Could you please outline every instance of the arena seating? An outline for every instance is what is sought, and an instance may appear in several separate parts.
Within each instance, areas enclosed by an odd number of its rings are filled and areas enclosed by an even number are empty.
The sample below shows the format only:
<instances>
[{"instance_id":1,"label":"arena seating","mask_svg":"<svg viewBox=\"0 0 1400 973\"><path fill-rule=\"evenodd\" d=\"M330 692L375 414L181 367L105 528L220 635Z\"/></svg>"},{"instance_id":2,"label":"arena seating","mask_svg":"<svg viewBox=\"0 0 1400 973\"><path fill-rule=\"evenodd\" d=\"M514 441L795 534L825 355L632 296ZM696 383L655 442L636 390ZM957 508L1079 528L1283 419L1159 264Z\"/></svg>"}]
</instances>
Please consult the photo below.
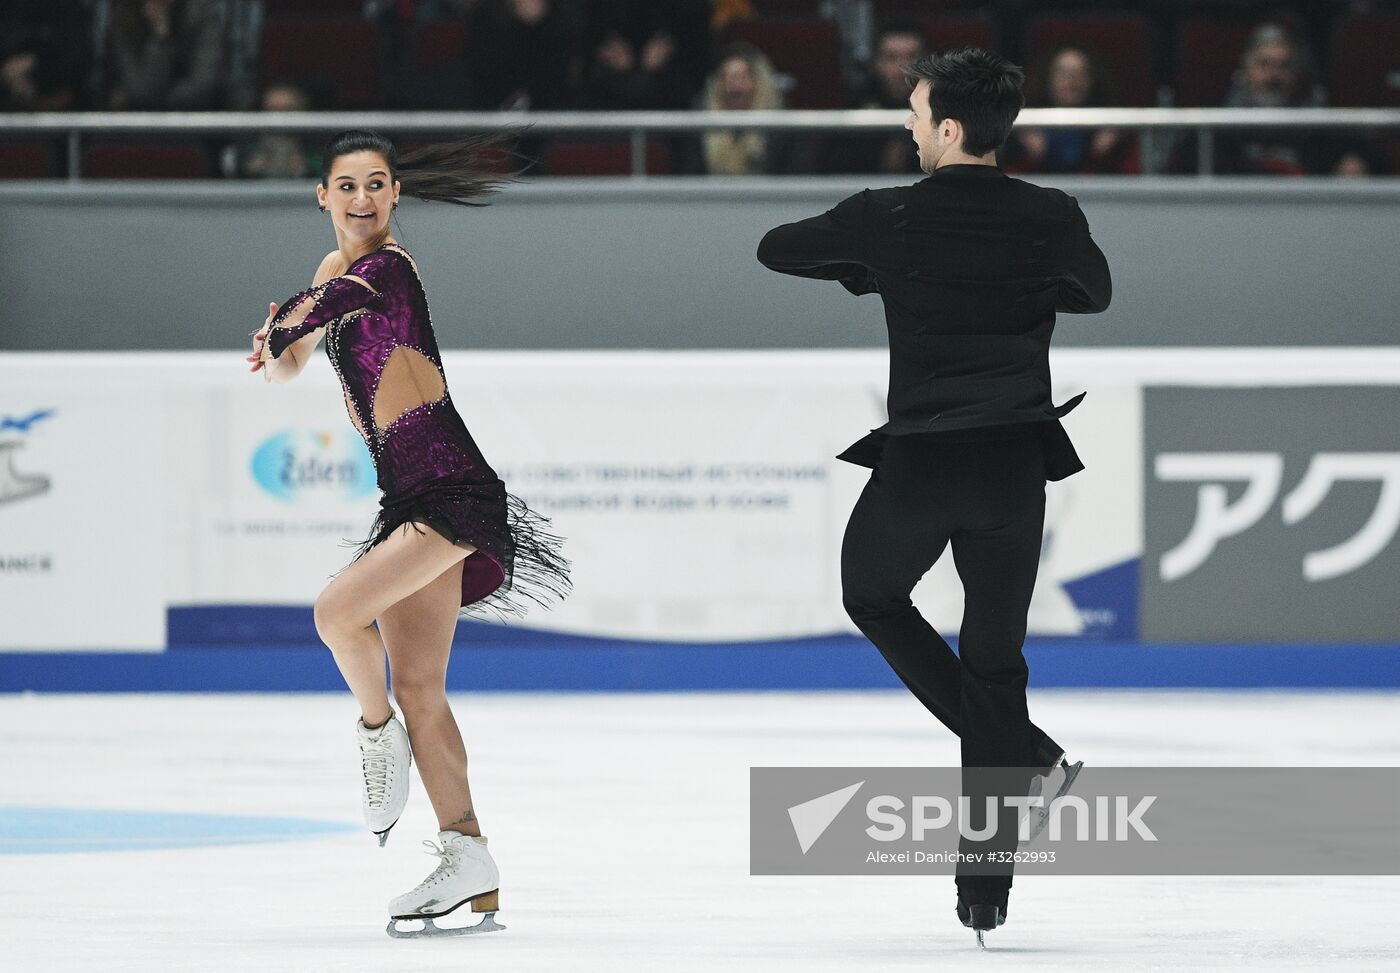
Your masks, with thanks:
<instances>
[{"instance_id":1,"label":"arena seating","mask_svg":"<svg viewBox=\"0 0 1400 973\"><path fill-rule=\"evenodd\" d=\"M379 38L373 25L353 18L279 19L269 18L263 27L260 50L260 79L262 83L281 78L315 79L324 85L331 107L343 109L365 109L377 106L382 100Z\"/></svg>"},{"instance_id":2,"label":"arena seating","mask_svg":"<svg viewBox=\"0 0 1400 973\"><path fill-rule=\"evenodd\" d=\"M264 10L270 15L290 14L295 15L346 15L347 9L357 5L346 0L262 0Z\"/></svg>"},{"instance_id":3,"label":"arena seating","mask_svg":"<svg viewBox=\"0 0 1400 973\"><path fill-rule=\"evenodd\" d=\"M1185 107L1217 106L1228 92L1233 76L1239 65L1241 52L1250 34L1264 20L1212 15L1186 17L1178 26L1173 61L1172 82L1174 104ZM1295 16L1268 17L1268 22L1277 23L1296 33L1302 33L1303 25Z\"/></svg>"},{"instance_id":4,"label":"arena seating","mask_svg":"<svg viewBox=\"0 0 1400 973\"><path fill-rule=\"evenodd\" d=\"M1139 4L1131 11L1095 6L1092 12L1050 12L1047 5L1025 4L1013 9L974 0L870 0L876 24L905 23L920 26L935 51L977 46L1012 53L1035 75L1051 51L1064 44L1081 44L1099 56L1110 77L1110 104L1139 107L1167 104L1188 107L1219 105L1227 93L1249 34L1263 21L1280 23L1315 48L1317 76L1332 106L1400 107L1400 15L1383 3L1383 13L1335 13L1325 18L1299 4L1277 10L1251 4L1204 0L1163 11ZM248 65L222 107L240 107L253 103L257 88L275 80L294 80L313 92L317 109L368 110L415 103L404 79L412 70L432 69L464 55L469 27L461 18L413 22L401 31L384 27L408 6L385 6L371 23L361 0L245 0L252 11L240 63ZM853 25L832 16L833 6L820 0L751 0L752 18L728 21L711 54L725 41L745 41L762 50L789 84L785 104L794 109L835 109L846 105L853 40L841 34ZM118 176L125 160L137 167L133 177L169 172L182 179L210 173L209 147L189 138L166 145L85 138L83 160L94 159L103 175ZM62 143L13 133L0 148L0 178L39 178L64 175ZM554 144L551 172L630 172L630 151L622 140L580 138ZM647 150L651 171L674 171L669 141L659 138ZM1374 132L1372 140L1389 148L1392 170L1400 169L1400 134Z\"/></svg>"},{"instance_id":5,"label":"arena seating","mask_svg":"<svg viewBox=\"0 0 1400 973\"><path fill-rule=\"evenodd\" d=\"M1342 20L1335 27L1331 49L1331 103L1338 106L1400 107L1400 17L1359 16Z\"/></svg>"},{"instance_id":6,"label":"arena seating","mask_svg":"<svg viewBox=\"0 0 1400 973\"><path fill-rule=\"evenodd\" d=\"M1118 102L1124 105L1138 107L1156 105L1158 81L1149 22L1139 15L1120 15L1046 16L1033 19L1027 30L1027 62L1037 64L1059 46L1071 43L1084 45L1096 53L1112 77Z\"/></svg>"},{"instance_id":7,"label":"arena seating","mask_svg":"<svg viewBox=\"0 0 1400 973\"><path fill-rule=\"evenodd\" d=\"M466 36L466 24L461 21L432 21L415 24L410 45L412 63L416 69L422 70L462 56L465 48Z\"/></svg>"},{"instance_id":8,"label":"arena seating","mask_svg":"<svg viewBox=\"0 0 1400 973\"><path fill-rule=\"evenodd\" d=\"M950 14L939 16L925 16L911 22L920 24L933 51L943 51L971 47L978 47L995 50L1000 47L995 26L990 19L977 14L963 15Z\"/></svg>"},{"instance_id":9,"label":"arena seating","mask_svg":"<svg viewBox=\"0 0 1400 973\"><path fill-rule=\"evenodd\" d=\"M88 144L83 151L82 166L83 175L88 178L173 179L199 179L212 177L207 153L201 145L194 143L127 141L104 141Z\"/></svg>"},{"instance_id":10,"label":"arena seating","mask_svg":"<svg viewBox=\"0 0 1400 973\"><path fill-rule=\"evenodd\" d=\"M731 25L727 32L728 40L748 42L765 53L778 71L791 77L795 84L787 96L787 107L805 109L842 108L844 99L840 67L840 37L836 26L832 21L815 19L745 21Z\"/></svg>"},{"instance_id":11,"label":"arena seating","mask_svg":"<svg viewBox=\"0 0 1400 973\"><path fill-rule=\"evenodd\" d=\"M46 141L0 141L0 179L24 179L45 178L57 175L52 149Z\"/></svg>"},{"instance_id":12,"label":"arena seating","mask_svg":"<svg viewBox=\"0 0 1400 973\"><path fill-rule=\"evenodd\" d=\"M548 175L563 176L596 175L629 175L632 170L630 144L616 142L560 142L552 145L545 151L544 170ZM646 158L646 170L649 175L664 175L671 171L670 152L664 143L652 139L647 145Z\"/></svg>"}]
</instances>

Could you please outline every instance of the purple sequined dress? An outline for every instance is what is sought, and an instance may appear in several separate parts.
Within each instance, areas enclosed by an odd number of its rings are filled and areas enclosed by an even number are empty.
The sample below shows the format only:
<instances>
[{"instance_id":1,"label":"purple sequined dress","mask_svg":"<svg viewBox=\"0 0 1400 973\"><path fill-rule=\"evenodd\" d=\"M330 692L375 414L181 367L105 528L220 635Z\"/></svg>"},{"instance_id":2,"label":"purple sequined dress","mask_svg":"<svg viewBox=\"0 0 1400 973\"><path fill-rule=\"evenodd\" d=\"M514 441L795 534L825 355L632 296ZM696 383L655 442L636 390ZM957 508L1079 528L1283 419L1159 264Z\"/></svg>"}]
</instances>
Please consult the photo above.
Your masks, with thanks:
<instances>
[{"instance_id":1,"label":"purple sequined dress","mask_svg":"<svg viewBox=\"0 0 1400 973\"><path fill-rule=\"evenodd\" d=\"M476 548L463 565L461 604L510 612L529 602L545 604L568 593L568 562L559 555L559 539L548 532L548 522L510 494L482 455L450 399L424 291L414 263L406 251L391 244L358 258L343 274L290 298L276 313L266 341L267 354L277 358L296 340L324 326L327 352L339 376L350 417L371 450L382 495L380 514L356 559L405 524L424 524L454 543Z\"/></svg>"}]
</instances>

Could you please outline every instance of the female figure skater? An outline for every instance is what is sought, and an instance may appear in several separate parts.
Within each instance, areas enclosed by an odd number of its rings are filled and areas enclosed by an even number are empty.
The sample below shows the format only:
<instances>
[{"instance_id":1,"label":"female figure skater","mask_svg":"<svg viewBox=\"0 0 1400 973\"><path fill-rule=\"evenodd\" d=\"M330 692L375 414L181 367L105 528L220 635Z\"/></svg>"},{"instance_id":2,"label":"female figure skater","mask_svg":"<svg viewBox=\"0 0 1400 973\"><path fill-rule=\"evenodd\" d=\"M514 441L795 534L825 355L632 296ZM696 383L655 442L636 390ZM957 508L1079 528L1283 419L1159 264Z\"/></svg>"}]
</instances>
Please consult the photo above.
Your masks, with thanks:
<instances>
[{"instance_id":1,"label":"female figure skater","mask_svg":"<svg viewBox=\"0 0 1400 973\"><path fill-rule=\"evenodd\" d=\"M364 780L363 807L367 824L383 845L407 801L410 762L414 759L439 821L438 843L425 842L442 861L423 884L390 902L389 933L398 936L397 919L439 917L469 902L484 920L462 932L497 930L498 872L482 836L468 782L466 750L445 694L446 669L459 608L469 606L515 611L523 600L543 604L568 592L568 566L544 520L511 495L486 462L451 401L416 263L390 234L390 217L401 193L469 206L499 188L500 179L482 170L479 157L501 141L493 136L422 149L400 160L391 142L372 132L348 131L334 137L325 151L317 194L321 210L329 215L338 246L320 264L311 287L272 309L254 338L251 370L282 384L300 373L322 335L343 388L348 414L370 449L382 494L380 514L354 561L328 584L315 603L315 623L363 713L357 725ZM387 657L395 697L408 725L399 722L389 700L385 669ZM446 932L427 920L420 935Z\"/></svg>"}]
</instances>

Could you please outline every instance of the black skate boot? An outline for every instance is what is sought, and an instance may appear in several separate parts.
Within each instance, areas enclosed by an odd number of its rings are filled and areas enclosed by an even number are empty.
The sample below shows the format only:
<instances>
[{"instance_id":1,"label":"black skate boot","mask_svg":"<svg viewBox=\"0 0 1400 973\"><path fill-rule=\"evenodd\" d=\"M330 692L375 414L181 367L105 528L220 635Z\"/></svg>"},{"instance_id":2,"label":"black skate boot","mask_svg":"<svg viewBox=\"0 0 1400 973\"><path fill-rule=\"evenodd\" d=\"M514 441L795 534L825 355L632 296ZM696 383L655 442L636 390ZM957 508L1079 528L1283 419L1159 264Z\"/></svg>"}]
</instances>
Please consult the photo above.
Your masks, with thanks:
<instances>
[{"instance_id":1,"label":"black skate boot","mask_svg":"<svg viewBox=\"0 0 1400 973\"><path fill-rule=\"evenodd\" d=\"M960 883L956 911L959 919L964 926L975 930L978 947L985 949L984 933L1003 925L1006 919L1009 889L1004 889L989 896L983 891L963 887Z\"/></svg>"}]
</instances>

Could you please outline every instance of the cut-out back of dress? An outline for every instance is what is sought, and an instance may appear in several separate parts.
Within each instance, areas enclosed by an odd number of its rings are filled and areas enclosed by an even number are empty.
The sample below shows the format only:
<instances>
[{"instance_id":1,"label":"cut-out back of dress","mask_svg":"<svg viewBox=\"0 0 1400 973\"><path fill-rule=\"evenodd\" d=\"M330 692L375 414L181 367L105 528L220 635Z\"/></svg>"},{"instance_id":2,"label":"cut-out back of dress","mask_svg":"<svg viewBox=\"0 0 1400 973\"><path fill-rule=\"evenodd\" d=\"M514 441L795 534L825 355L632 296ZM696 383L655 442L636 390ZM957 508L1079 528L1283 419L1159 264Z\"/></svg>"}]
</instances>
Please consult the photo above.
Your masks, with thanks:
<instances>
[{"instance_id":1,"label":"cut-out back of dress","mask_svg":"<svg viewBox=\"0 0 1400 973\"><path fill-rule=\"evenodd\" d=\"M399 345L394 348L380 373L373 397L373 413L374 421L380 435L384 435L398 419L417 408L442 401L446 395L446 386L438 366L420 352L406 345Z\"/></svg>"}]
</instances>

